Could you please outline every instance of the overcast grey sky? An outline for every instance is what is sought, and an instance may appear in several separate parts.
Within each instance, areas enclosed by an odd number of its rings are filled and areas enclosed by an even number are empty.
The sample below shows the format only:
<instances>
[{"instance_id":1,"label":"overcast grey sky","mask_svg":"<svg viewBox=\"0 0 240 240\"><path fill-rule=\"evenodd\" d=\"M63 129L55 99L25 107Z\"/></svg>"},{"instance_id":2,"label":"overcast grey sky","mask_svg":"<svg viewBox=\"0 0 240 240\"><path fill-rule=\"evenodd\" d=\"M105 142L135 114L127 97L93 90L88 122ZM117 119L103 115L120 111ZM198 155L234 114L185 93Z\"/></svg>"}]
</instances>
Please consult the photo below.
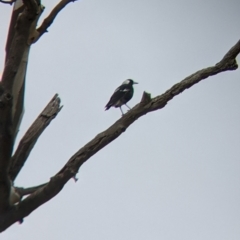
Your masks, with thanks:
<instances>
[{"instance_id":1,"label":"overcast grey sky","mask_svg":"<svg viewBox=\"0 0 240 240\"><path fill-rule=\"evenodd\" d=\"M49 239L120 240L160 240L213 240L240 239L240 96L240 70L230 72L226 72L203 81L172 100L164 109L144 116L132 125L126 132L83 165L78 174L79 182L70 181L59 195L38 209L25 219L23 225L15 224L0 236L1 239L13 240L20 239L31 240ZM77 150L99 133L116 121L121 115L119 109L111 109L105 112L104 107L112 93L125 79L131 78L140 83L135 88L135 95L128 105L133 106L138 103L144 90L155 96L160 94L185 77L202 68L215 64L240 39L240 2L236 0L211 0L205 1L175 0L169 1L147 0L82 0L71 4L62 11L49 30L36 45L32 46L27 77L25 113L19 136L19 140L55 93L59 93L64 107L58 116L41 136L28 161L16 181L14 185L27 187L43 183L56 173ZM5 42L12 7L0 4L0 42L1 52L0 63L3 67ZM58 1L42 1L47 8L42 16L46 16Z\"/></svg>"}]
</instances>

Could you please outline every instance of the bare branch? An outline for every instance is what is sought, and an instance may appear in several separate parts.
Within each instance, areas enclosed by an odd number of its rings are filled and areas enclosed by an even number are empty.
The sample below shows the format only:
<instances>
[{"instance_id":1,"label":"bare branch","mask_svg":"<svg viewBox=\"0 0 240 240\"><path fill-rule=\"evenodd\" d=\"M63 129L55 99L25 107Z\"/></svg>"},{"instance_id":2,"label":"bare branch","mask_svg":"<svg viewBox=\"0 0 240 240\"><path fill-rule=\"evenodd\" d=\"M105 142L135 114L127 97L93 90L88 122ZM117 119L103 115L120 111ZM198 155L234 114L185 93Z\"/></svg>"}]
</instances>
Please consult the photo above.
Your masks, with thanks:
<instances>
[{"instance_id":1,"label":"bare branch","mask_svg":"<svg viewBox=\"0 0 240 240\"><path fill-rule=\"evenodd\" d=\"M240 40L228 51L220 62L221 63L226 64L234 61L239 53L240 51ZM233 70L235 70L234 68Z\"/></svg>"},{"instance_id":2,"label":"bare branch","mask_svg":"<svg viewBox=\"0 0 240 240\"><path fill-rule=\"evenodd\" d=\"M15 222L22 219L27 216L33 211L46 202L58 194L64 186L67 181L74 177L83 163L96 153L118 137L134 122L140 117L152 111L165 107L169 101L177 95L201 81L209 77L225 71L237 69L236 57L240 51L240 41L231 49L228 52L222 60L214 66L203 69L189 76L180 82L176 84L164 93L152 99L149 94L145 93L143 94L142 101L106 130L99 134L72 156L63 168L42 188L41 188L26 198L10 211L4 215L5 222L0 217L0 232L3 231Z\"/></svg>"},{"instance_id":3,"label":"bare branch","mask_svg":"<svg viewBox=\"0 0 240 240\"><path fill-rule=\"evenodd\" d=\"M11 45L15 32L15 28L18 17L23 11L24 10L24 6L21 0L16 0L13 9L10 24L9 26L7 39L6 44L5 50L6 50L5 62L7 61L10 50Z\"/></svg>"},{"instance_id":4,"label":"bare branch","mask_svg":"<svg viewBox=\"0 0 240 240\"><path fill-rule=\"evenodd\" d=\"M25 196L33 193L39 189L44 187L47 183L42 184L37 186L26 188L11 186L10 196L9 199L10 205L13 205L21 201L21 199Z\"/></svg>"},{"instance_id":5,"label":"bare branch","mask_svg":"<svg viewBox=\"0 0 240 240\"><path fill-rule=\"evenodd\" d=\"M28 55L29 49L27 42L32 24L36 18L38 13L35 8L22 8L20 3L20 7L23 11L21 15L17 17L14 37L9 37L8 42L7 56L1 83L2 87L2 91L0 93L0 101L2 102L2 106L0 110L1 121L0 128L0 170L1 168L0 177L0 214L9 208L9 199L10 187L11 185L8 178L8 170L14 142L16 134L16 128L21 118L23 104L17 103L23 99L25 77L27 62L26 60ZM20 111L17 111L16 106L19 106Z\"/></svg>"},{"instance_id":6,"label":"bare branch","mask_svg":"<svg viewBox=\"0 0 240 240\"><path fill-rule=\"evenodd\" d=\"M47 30L51 25L58 14L65 6L71 2L75 2L77 0L61 0L54 8L51 12L47 18L45 18L42 24L37 30L39 34L38 38L33 42L36 42L45 32L46 34Z\"/></svg>"},{"instance_id":7,"label":"bare branch","mask_svg":"<svg viewBox=\"0 0 240 240\"><path fill-rule=\"evenodd\" d=\"M0 232L4 231L6 229L14 223L20 221L18 222L22 222L22 219L44 203L48 201L59 193L67 181L68 181L70 173L66 171L64 175L59 174L52 178L50 180L44 187L40 187L40 188L25 199L18 204L13 206L12 207L10 211L4 213L4 214L0 215Z\"/></svg>"},{"instance_id":8,"label":"bare branch","mask_svg":"<svg viewBox=\"0 0 240 240\"><path fill-rule=\"evenodd\" d=\"M10 160L11 156L13 145L13 140L11 132L11 114L12 98L11 94L5 93L3 89L1 89L0 96L0 197L0 214L8 209L9 205L9 201L10 183L8 176L9 158Z\"/></svg>"},{"instance_id":9,"label":"bare branch","mask_svg":"<svg viewBox=\"0 0 240 240\"><path fill-rule=\"evenodd\" d=\"M50 100L50 101L28 130L23 137L19 144L15 153L12 158L12 161L9 172L9 177L13 182L22 168L30 153L37 141L39 137L46 128L50 123L57 115L61 109L60 103L60 99L57 94Z\"/></svg>"}]
</instances>

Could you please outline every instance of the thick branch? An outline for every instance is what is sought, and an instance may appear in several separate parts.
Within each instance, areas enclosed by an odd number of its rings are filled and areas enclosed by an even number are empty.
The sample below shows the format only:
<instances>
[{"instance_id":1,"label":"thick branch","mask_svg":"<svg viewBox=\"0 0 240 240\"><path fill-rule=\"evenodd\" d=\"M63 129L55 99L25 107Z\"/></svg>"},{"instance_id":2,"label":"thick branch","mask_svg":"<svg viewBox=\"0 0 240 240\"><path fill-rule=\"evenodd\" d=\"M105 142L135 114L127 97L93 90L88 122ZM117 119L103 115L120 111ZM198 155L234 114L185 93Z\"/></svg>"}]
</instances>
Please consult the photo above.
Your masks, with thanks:
<instances>
[{"instance_id":1,"label":"thick branch","mask_svg":"<svg viewBox=\"0 0 240 240\"><path fill-rule=\"evenodd\" d=\"M37 118L25 134L19 144L15 153L12 158L12 161L11 166L9 172L9 176L12 181L14 181L17 176L22 168L30 153L37 141L39 137L46 128L50 123L57 115L61 109L60 103L60 99L57 94L56 94L47 105L42 112Z\"/></svg>"},{"instance_id":2,"label":"thick branch","mask_svg":"<svg viewBox=\"0 0 240 240\"><path fill-rule=\"evenodd\" d=\"M43 34L47 32L47 30L51 25L58 14L65 6L71 2L75 2L77 0L61 0L54 8L46 19L45 18L42 24L37 30L39 34L38 33L38 38L37 38L33 41L36 42Z\"/></svg>"},{"instance_id":3,"label":"thick branch","mask_svg":"<svg viewBox=\"0 0 240 240\"><path fill-rule=\"evenodd\" d=\"M32 38L34 38L35 37L36 29L37 22L43 10L41 6L36 1L36 0L27 1L25 0L24 3L26 6L26 11L28 11L30 20L30 22L32 17L34 19L31 24L29 31L28 40L26 45L25 46L24 53L21 61L18 68L17 72L13 81L14 83L12 89L12 94L14 99L13 103L12 112L13 136L13 139L15 139L23 116L24 110L24 102L25 82L26 74L30 49ZM20 8L21 10L21 7L16 10L16 15L18 12ZM18 1L15 5L19 5Z\"/></svg>"},{"instance_id":4,"label":"thick branch","mask_svg":"<svg viewBox=\"0 0 240 240\"><path fill-rule=\"evenodd\" d=\"M24 6L21 0L17 0L17 3L15 4L14 5L11 18L10 24L9 26L7 39L6 44L5 50L6 50L5 62L7 61L9 54L11 46L12 41L15 34L15 28L18 17L23 11L24 10Z\"/></svg>"},{"instance_id":5,"label":"thick branch","mask_svg":"<svg viewBox=\"0 0 240 240\"><path fill-rule=\"evenodd\" d=\"M12 98L10 94L8 94L4 93L3 89L0 89L0 214L8 209L9 206L8 197L9 199L10 183L8 176L8 169L9 159L10 159L13 146L13 144L11 132L11 114Z\"/></svg>"},{"instance_id":6,"label":"thick branch","mask_svg":"<svg viewBox=\"0 0 240 240\"><path fill-rule=\"evenodd\" d=\"M26 68L27 64L26 57L28 54L29 49L27 42L32 24L38 14L35 7L30 6L29 2L36 2L33 0L28 1L28 8L23 9L22 14L17 19L17 20L14 32L14 37L10 36L8 45L6 61L2 78L2 91L0 94L0 98L3 103L0 112L1 119L0 130L0 170L1 168L0 177L0 214L9 208L9 200L10 186L7 174L8 174L8 170L14 142L16 134L16 129L22 114L22 104L18 105L21 109L17 111L16 106L21 99L23 99L23 95L24 89L23 90ZM9 105L8 99L12 99ZM17 112L18 115L14 114Z\"/></svg>"},{"instance_id":7,"label":"thick branch","mask_svg":"<svg viewBox=\"0 0 240 240\"><path fill-rule=\"evenodd\" d=\"M29 215L33 211L59 193L69 179L75 176L82 164L92 156L118 137L134 122L140 117L152 111L165 107L171 99L202 80L219 73L230 70L234 70L238 68L235 58L240 53L240 40L225 56L219 63L212 67L203 69L191 75L172 87L163 94L152 99L149 94L145 93L144 94L141 102L106 130L98 135L73 155L63 168L53 177L47 185L32 194L17 205L17 207L8 212L5 216L5 221L0 220L0 231L4 231L8 227L15 222Z\"/></svg>"}]
</instances>

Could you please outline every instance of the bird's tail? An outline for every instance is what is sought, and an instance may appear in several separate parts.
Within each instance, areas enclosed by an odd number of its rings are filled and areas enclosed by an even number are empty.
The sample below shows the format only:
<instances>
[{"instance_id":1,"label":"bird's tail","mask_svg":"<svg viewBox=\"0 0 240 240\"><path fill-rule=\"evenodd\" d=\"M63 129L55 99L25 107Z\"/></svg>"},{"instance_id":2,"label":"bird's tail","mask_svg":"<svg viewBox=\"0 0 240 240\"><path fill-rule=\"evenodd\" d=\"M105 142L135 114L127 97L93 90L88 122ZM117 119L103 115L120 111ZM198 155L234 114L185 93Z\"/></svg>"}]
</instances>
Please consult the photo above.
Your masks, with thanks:
<instances>
[{"instance_id":1,"label":"bird's tail","mask_svg":"<svg viewBox=\"0 0 240 240\"><path fill-rule=\"evenodd\" d=\"M105 111L109 109L111 106L107 105L105 107Z\"/></svg>"}]
</instances>

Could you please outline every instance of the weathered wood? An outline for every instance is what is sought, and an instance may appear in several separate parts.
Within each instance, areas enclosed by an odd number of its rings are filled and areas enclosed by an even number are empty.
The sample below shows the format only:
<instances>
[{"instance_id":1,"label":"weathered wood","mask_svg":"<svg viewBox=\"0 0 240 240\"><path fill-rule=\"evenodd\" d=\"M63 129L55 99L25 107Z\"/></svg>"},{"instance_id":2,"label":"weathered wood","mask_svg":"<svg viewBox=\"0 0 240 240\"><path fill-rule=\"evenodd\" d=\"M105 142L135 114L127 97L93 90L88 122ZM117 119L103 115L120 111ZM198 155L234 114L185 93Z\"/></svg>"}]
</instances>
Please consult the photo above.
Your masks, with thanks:
<instances>
[{"instance_id":1,"label":"weathered wood","mask_svg":"<svg viewBox=\"0 0 240 240\"><path fill-rule=\"evenodd\" d=\"M14 31L9 31L10 35L7 41L7 51L5 64L1 82L1 88L0 97L2 104L0 111L1 120L0 125L0 197L0 213L8 210L9 206L9 202L10 184L7 176L12 152L13 146L17 131L17 128L21 120L23 109L23 101L25 77L27 62L27 58L29 50L29 46L27 43L32 25L39 12L35 0L25 1L27 5L27 8L22 8L22 0L17 0L14 5L14 11L17 10L17 15L13 13L17 22L15 24L12 20L11 26L14 27ZM20 8L22 13L18 16Z\"/></svg>"},{"instance_id":2,"label":"weathered wood","mask_svg":"<svg viewBox=\"0 0 240 240\"><path fill-rule=\"evenodd\" d=\"M50 100L50 101L39 116L37 118L30 127L21 140L12 158L11 167L10 165L9 173L9 177L13 182L22 168L30 153L37 141L39 137L46 128L50 123L57 115L60 111L62 107L61 105L60 107L60 99L57 94Z\"/></svg>"}]
</instances>

